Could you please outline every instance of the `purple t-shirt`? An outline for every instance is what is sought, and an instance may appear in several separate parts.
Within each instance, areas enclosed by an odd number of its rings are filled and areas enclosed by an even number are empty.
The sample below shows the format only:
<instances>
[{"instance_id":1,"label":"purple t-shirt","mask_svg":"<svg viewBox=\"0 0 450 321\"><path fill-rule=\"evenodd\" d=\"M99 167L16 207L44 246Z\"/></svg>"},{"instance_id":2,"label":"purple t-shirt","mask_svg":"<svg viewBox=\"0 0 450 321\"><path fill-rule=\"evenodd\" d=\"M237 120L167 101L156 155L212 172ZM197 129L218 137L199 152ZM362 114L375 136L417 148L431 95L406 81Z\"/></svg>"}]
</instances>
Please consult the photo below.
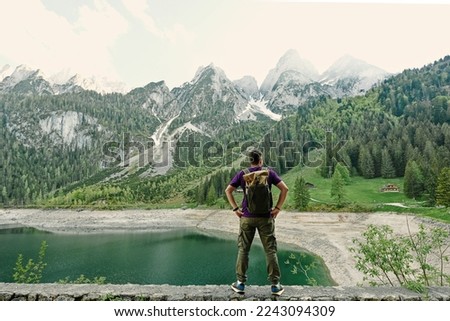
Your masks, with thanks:
<instances>
[{"instance_id":1,"label":"purple t-shirt","mask_svg":"<svg viewBox=\"0 0 450 321\"><path fill-rule=\"evenodd\" d=\"M245 174L243 170L241 170L235 175L229 184L230 185L236 188L241 187L245 193L245 181L243 177ZM283 180L279 176L273 169L269 168L269 172L268 181L269 186L276 185ZM242 211L244 217L257 217L250 213L247 207L247 200L245 196L242 202ZM251 167L247 169L251 172L257 171L262 169L262 167ZM267 213L267 215L261 216L264 217L270 217L270 213ZM258 217L261 217L259 214Z\"/></svg>"}]
</instances>

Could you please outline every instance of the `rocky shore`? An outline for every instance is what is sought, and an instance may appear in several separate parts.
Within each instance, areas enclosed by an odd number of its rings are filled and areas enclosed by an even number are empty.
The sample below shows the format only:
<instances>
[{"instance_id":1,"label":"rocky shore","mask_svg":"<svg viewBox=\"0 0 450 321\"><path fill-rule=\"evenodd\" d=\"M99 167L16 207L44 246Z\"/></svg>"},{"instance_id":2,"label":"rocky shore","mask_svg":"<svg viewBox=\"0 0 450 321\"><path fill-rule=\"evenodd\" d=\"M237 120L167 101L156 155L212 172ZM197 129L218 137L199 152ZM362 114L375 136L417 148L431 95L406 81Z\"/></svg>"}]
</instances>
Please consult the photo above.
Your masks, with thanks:
<instances>
[{"instance_id":1,"label":"rocky shore","mask_svg":"<svg viewBox=\"0 0 450 321\"><path fill-rule=\"evenodd\" d=\"M153 210L123 210L113 211L17 209L1 209L0 214L0 228L19 226L26 226L57 233L91 233L114 232L143 231L163 231L182 228L196 228L203 232L225 237L236 238L238 231L238 219L231 211L223 210L175 209ZM417 231L419 223L436 224L432 221L414 216L407 216L403 214L387 213L319 213L297 212L282 212L276 220L276 230L278 243L295 248L301 248L322 257L329 270L331 276L339 286L354 286L363 283L363 275L355 269L355 261L348 248L352 245L352 238L359 237L369 224L381 225L385 224L391 226L396 233L408 234L407 219L412 232Z\"/></svg>"}]
</instances>

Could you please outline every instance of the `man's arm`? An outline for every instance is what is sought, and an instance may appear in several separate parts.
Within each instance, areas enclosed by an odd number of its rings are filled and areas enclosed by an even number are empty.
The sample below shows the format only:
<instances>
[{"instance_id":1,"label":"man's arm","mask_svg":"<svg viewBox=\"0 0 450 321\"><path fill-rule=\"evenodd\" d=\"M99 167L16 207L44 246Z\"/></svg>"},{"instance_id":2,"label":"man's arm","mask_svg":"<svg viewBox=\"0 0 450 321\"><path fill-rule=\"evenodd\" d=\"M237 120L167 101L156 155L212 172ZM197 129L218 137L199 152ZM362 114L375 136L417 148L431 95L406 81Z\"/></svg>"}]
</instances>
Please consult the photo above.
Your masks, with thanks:
<instances>
[{"instance_id":1,"label":"man's arm","mask_svg":"<svg viewBox=\"0 0 450 321\"><path fill-rule=\"evenodd\" d=\"M233 193L236 188L234 186L230 185L228 185L225 191L225 193L227 197L229 203L233 209L238 207L238 206L233 195ZM233 212L239 217L241 217L243 214L241 210L239 209Z\"/></svg>"},{"instance_id":2,"label":"man's arm","mask_svg":"<svg viewBox=\"0 0 450 321\"><path fill-rule=\"evenodd\" d=\"M288 191L289 190L286 184L282 181L279 182L279 183L275 185L276 187L280 189L280 192L279 197L277 203L273 209L271 213L272 217L275 218L276 218L280 211L286 199Z\"/></svg>"}]
</instances>

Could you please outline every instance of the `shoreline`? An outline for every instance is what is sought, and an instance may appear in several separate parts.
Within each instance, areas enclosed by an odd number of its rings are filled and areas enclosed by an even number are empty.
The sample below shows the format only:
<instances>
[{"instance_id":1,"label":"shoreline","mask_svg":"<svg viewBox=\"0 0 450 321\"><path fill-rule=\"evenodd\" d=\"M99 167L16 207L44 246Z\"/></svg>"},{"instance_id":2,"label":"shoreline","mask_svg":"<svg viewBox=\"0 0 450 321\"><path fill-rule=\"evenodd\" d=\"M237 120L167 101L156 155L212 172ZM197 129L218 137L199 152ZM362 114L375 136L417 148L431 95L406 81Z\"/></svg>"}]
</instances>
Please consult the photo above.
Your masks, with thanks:
<instances>
[{"instance_id":1,"label":"shoreline","mask_svg":"<svg viewBox=\"0 0 450 321\"><path fill-rule=\"evenodd\" d=\"M176 229L196 228L202 232L217 236L217 234L229 238L237 237L238 231L238 219L231 211L210 209L115 210L109 211L87 210L82 211L61 209L55 210L29 209L0 209L0 228L4 228L16 226L31 227L41 230L57 233L83 234L88 233L106 233L164 231ZM394 213L338 213L306 212L287 212L283 211L276 220L276 229L277 241L281 244L308 251L322 258L333 280L340 286L354 286L363 283L363 274L356 270L354 259L348 248L352 245L352 239L361 236L362 232L371 224L391 226L396 233L407 234L406 215ZM417 231L419 224L431 225L436 222L416 216L408 215L409 226L413 233Z\"/></svg>"}]
</instances>

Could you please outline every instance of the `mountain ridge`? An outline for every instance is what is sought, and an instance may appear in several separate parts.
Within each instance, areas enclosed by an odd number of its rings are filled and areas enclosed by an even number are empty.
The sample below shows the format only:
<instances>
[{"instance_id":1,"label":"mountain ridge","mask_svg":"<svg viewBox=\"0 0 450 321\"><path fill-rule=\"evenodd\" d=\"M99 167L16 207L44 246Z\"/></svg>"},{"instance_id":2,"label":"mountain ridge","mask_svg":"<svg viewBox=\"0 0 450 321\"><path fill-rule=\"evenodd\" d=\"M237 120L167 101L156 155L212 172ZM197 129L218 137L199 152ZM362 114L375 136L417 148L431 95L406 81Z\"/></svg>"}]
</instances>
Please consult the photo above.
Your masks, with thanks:
<instances>
[{"instance_id":1,"label":"mountain ridge","mask_svg":"<svg viewBox=\"0 0 450 321\"><path fill-rule=\"evenodd\" d=\"M297 51L293 49L289 49L279 59L275 67L270 70L261 84L256 91L255 86L256 81L252 75L244 76L240 79L234 81L235 84L242 88L250 98L258 99L260 95L266 96L270 93L282 74L286 71L296 71L302 74L304 78L300 84L323 83L329 80L332 68L336 74L336 66L345 58L347 61L347 66L354 64L364 64L377 69L380 75L391 75L377 67L371 65L349 55L345 55L334 62L327 70L320 74L312 63L301 57ZM52 88L52 92L42 92L45 94L61 94L69 92L77 92L81 90L92 90L102 94L113 93L127 94L131 90L145 86L139 86L131 88L121 82L109 80L105 77L87 76L83 76L78 73L65 69L48 76L41 70L32 68L25 65L20 65L13 68L7 64L0 68L0 89L0 93L6 91L12 87L5 84L5 78L10 77L21 70L23 80L27 77L23 77L24 73L30 75L34 72L38 72L40 77L48 83L47 87ZM187 82L194 82L199 72L205 68L212 67L219 68L212 63L205 67L200 66L192 80ZM341 79L347 70L341 70L339 75L333 75ZM365 91L376 82L369 83L364 86ZM353 74L346 77L355 76L355 71L353 67ZM348 62L350 56L352 59L351 63ZM242 86L246 81L247 85Z\"/></svg>"},{"instance_id":2,"label":"mountain ridge","mask_svg":"<svg viewBox=\"0 0 450 321\"><path fill-rule=\"evenodd\" d=\"M45 83L46 90L39 90L39 87L30 88L29 92L21 92L27 94L47 94L54 95L75 92L82 90L91 90L102 94L113 93L120 93L124 94L129 91L128 87L123 83L117 81L113 81L105 77L91 76L85 77L77 73L72 73L68 70L63 70L49 76L40 69L35 69L23 64L19 65L14 68L7 64L0 69L0 93L19 92L15 87L24 81L30 81L38 79L41 83Z\"/></svg>"}]
</instances>

